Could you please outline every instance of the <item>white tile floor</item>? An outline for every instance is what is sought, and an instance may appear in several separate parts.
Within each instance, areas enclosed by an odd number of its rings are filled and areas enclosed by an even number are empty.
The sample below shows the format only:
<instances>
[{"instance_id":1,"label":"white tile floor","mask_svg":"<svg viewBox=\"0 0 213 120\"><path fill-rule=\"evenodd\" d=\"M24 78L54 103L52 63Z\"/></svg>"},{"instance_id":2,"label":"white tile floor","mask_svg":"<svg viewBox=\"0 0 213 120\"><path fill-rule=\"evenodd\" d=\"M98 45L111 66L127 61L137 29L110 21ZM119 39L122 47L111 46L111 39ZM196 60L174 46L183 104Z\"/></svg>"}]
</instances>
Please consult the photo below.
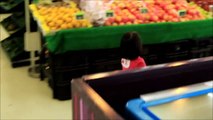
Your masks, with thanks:
<instances>
[{"instance_id":1,"label":"white tile floor","mask_svg":"<svg viewBox=\"0 0 213 120\"><path fill-rule=\"evenodd\" d=\"M59 120L70 119L72 118L71 105L71 100L64 101L60 101L52 98L52 92L49 86L48 85L47 81L41 81L38 79L33 78L29 77L27 72L28 68L29 67L25 67L13 68L10 66L10 62L3 50L0 47L0 103L1 111L0 115L0 119L3 120L29 120L33 119L50 120L55 120L53 119ZM8 35L0 25L0 34L1 40L7 37ZM0 15L0 21L6 16L4 15Z\"/></svg>"}]
</instances>

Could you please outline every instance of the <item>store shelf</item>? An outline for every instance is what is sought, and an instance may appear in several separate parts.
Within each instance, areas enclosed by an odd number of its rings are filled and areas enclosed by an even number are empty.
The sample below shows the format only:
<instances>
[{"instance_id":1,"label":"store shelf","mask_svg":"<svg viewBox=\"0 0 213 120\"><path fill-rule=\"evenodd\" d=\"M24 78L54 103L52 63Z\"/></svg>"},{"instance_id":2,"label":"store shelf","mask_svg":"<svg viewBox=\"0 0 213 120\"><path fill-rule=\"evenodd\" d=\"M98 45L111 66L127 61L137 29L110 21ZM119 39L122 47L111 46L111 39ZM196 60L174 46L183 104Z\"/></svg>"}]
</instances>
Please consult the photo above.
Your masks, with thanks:
<instances>
[{"instance_id":1,"label":"store shelf","mask_svg":"<svg viewBox=\"0 0 213 120\"><path fill-rule=\"evenodd\" d=\"M9 34L10 35L15 35L13 34L19 35L24 33L25 31L25 22L24 13L22 12L17 12L19 13L14 13L10 16L6 18L2 21L1 20L1 24Z\"/></svg>"},{"instance_id":2,"label":"store shelf","mask_svg":"<svg viewBox=\"0 0 213 120\"><path fill-rule=\"evenodd\" d=\"M20 11L24 11L24 0L1 0L0 5L0 9L1 13L8 13Z\"/></svg>"},{"instance_id":3,"label":"store shelf","mask_svg":"<svg viewBox=\"0 0 213 120\"><path fill-rule=\"evenodd\" d=\"M15 68L16 67L25 66L30 65L30 53L25 51L24 48L24 43L23 36L21 37L11 36L1 41L1 44L2 48L7 55L11 63L11 66ZM38 54L36 51L36 56L38 56ZM37 62L38 64L38 61Z\"/></svg>"}]
</instances>

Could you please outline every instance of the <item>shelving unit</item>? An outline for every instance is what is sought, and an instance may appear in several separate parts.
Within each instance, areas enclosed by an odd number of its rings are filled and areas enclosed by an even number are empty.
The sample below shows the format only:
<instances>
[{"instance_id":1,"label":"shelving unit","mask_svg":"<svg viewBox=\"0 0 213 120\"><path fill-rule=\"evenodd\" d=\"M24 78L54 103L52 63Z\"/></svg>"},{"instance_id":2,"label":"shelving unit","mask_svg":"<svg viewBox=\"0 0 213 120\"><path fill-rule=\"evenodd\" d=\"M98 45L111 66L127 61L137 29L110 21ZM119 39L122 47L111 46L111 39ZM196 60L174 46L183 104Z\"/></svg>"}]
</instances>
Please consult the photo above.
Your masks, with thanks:
<instances>
[{"instance_id":1,"label":"shelving unit","mask_svg":"<svg viewBox=\"0 0 213 120\"><path fill-rule=\"evenodd\" d=\"M1 13L9 13L19 11L24 11L24 0L1 0L0 3L0 9Z\"/></svg>"},{"instance_id":2,"label":"shelving unit","mask_svg":"<svg viewBox=\"0 0 213 120\"><path fill-rule=\"evenodd\" d=\"M15 68L16 67L25 66L30 65L30 59L29 61L30 54L24 50L24 41L25 23L25 14L22 10L22 12L15 11L17 12L12 13L10 16L5 18L0 22L2 29L6 30L5 31L8 35L9 36L2 40L1 39L0 45L1 43L2 48L7 55L11 63L11 66ZM33 29L37 28L35 23L31 23Z\"/></svg>"}]
</instances>

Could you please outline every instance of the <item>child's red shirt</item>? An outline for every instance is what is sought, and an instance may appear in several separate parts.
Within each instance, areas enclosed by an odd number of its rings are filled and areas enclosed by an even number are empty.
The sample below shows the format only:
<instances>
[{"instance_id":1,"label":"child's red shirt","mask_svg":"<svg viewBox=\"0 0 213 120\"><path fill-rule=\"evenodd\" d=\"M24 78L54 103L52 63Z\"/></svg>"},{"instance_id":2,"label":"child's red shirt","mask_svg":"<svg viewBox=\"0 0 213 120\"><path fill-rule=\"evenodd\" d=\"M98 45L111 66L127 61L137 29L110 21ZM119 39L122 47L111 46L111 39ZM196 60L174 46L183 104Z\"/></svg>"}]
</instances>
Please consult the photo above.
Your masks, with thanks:
<instances>
[{"instance_id":1,"label":"child's red shirt","mask_svg":"<svg viewBox=\"0 0 213 120\"><path fill-rule=\"evenodd\" d=\"M134 60L130 60L122 58L121 60L122 70L128 70L137 68L141 68L146 66L146 64L143 58L139 57Z\"/></svg>"}]
</instances>

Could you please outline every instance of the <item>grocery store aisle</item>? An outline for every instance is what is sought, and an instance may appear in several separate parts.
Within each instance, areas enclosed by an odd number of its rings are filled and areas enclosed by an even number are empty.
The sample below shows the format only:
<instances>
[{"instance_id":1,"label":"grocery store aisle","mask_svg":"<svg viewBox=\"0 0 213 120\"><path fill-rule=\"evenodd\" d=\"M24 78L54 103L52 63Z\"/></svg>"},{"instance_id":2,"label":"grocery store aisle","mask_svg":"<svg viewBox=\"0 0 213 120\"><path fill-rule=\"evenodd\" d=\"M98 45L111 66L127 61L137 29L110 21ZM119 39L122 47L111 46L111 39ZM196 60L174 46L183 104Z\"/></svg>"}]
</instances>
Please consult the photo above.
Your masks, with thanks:
<instances>
[{"instance_id":1,"label":"grocery store aisle","mask_svg":"<svg viewBox=\"0 0 213 120\"><path fill-rule=\"evenodd\" d=\"M27 72L28 68L28 67L11 68L9 60L1 47L0 50L0 101L0 105L1 109L0 110L0 119L3 120L29 120L33 119L52 120L56 119L59 120L70 119L72 118L71 105L71 100L64 101L60 101L52 98L52 92L49 86L48 85L47 81L41 81L38 79L33 78L29 77ZM7 34L1 26L0 28L0 32L1 40L7 37L8 36ZM4 18L0 15L0 21Z\"/></svg>"}]
</instances>

